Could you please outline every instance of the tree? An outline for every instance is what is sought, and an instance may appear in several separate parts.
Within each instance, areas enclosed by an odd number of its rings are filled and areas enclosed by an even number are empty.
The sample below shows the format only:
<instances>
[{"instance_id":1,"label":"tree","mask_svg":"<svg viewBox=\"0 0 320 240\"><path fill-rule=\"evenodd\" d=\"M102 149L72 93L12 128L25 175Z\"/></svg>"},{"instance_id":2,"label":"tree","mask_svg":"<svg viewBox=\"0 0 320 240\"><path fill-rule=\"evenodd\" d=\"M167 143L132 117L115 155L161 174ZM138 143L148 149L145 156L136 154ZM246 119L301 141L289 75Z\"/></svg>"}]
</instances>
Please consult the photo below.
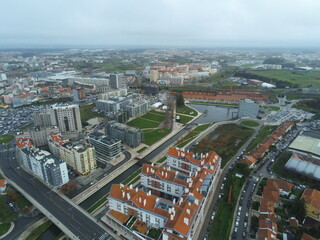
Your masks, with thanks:
<instances>
[{"instance_id":1,"label":"tree","mask_svg":"<svg viewBox=\"0 0 320 240\"><path fill-rule=\"evenodd\" d=\"M296 217L299 221L300 222L302 222L304 219L306 215L305 206L305 204L304 199L300 199L300 197L298 197L293 201L292 208L293 209L295 209L294 213Z\"/></svg>"},{"instance_id":2,"label":"tree","mask_svg":"<svg viewBox=\"0 0 320 240\"><path fill-rule=\"evenodd\" d=\"M178 94L177 96L176 94L176 106L179 107L183 107L184 105L184 98L182 94Z\"/></svg>"}]
</instances>

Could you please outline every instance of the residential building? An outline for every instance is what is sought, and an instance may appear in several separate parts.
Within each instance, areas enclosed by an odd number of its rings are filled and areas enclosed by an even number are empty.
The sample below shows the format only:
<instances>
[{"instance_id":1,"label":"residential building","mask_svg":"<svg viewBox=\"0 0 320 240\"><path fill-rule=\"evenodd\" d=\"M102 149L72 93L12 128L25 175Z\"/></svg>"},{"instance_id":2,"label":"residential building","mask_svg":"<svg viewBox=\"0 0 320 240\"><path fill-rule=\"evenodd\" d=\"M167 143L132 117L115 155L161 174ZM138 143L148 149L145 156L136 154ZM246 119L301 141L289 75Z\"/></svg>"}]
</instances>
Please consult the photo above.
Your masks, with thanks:
<instances>
[{"instance_id":1,"label":"residential building","mask_svg":"<svg viewBox=\"0 0 320 240\"><path fill-rule=\"evenodd\" d=\"M127 125L119 123L112 121L110 121L106 123L106 131L105 131L108 136L115 139L119 139L124 143L133 148L139 146L139 145L143 140L143 133L140 129L127 126Z\"/></svg>"},{"instance_id":2,"label":"residential building","mask_svg":"<svg viewBox=\"0 0 320 240\"><path fill-rule=\"evenodd\" d=\"M55 126L47 127L43 127L37 126L33 128L26 131L21 132L23 131L17 133L16 138L23 138L21 137L30 138L32 142L32 143L35 147L39 147L44 146L48 144L47 139L47 137L51 134L55 134L59 133L59 129Z\"/></svg>"},{"instance_id":3,"label":"residential building","mask_svg":"<svg viewBox=\"0 0 320 240\"><path fill-rule=\"evenodd\" d=\"M78 88L74 88L72 91L72 95L73 99L75 102L79 102L82 99L86 97L86 93L85 93L84 89Z\"/></svg>"},{"instance_id":4,"label":"residential building","mask_svg":"<svg viewBox=\"0 0 320 240\"><path fill-rule=\"evenodd\" d=\"M98 110L102 111L103 112L117 112L121 110L124 110L126 107L127 106L132 103L132 98L130 97L109 97L109 100L98 100L96 104Z\"/></svg>"},{"instance_id":5,"label":"residential building","mask_svg":"<svg viewBox=\"0 0 320 240\"><path fill-rule=\"evenodd\" d=\"M127 96L128 92L127 93L127 88L120 88L115 90L113 90L115 89L111 90L109 88L107 92L102 92L104 93L99 94L98 99L103 100L107 100L111 97L116 97L114 96L123 97Z\"/></svg>"},{"instance_id":6,"label":"residential building","mask_svg":"<svg viewBox=\"0 0 320 240\"><path fill-rule=\"evenodd\" d=\"M240 100L239 107L239 109L238 114L239 118L245 117L256 118L258 114L259 110L259 104L256 102L250 99L242 99L244 100Z\"/></svg>"},{"instance_id":7,"label":"residential building","mask_svg":"<svg viewBox=\"0 0 320 240\"><path fill-rule=\"evenodd\" d=\"M156 70L151 70L150 73L150 82L155 83L157 83L159 76L159 72Z\"/></svg>"},{"instance_id":8,"label":"residential building","mask_svg":"<svg viewBox=\"0 0 320 240\"><path fill-rule=\"evenodd\" d=\"M207 157L204 155L196 171L193 172L191 168L187 175L184 170L181 172L171 170L171 168L157 167L152 165L144 164L142 168L141 177L141 183L143 186L143 190L135 189L121 184L113 185L110 191L108 199L110 209L107 214L111 219L121 225L120 215L123 221L133 216L150 227L164 230L162 239L193 239L195 233L201 223L205 206L207 205L208 198L208 194L213 192L216 182L216 178L219 173L221 158L215 158L215 154L209 153ZM183 157L187 164L189 164L189 160Z\"/></svg>"},{"instance_id":9,"label":"residential building","mask_svg":"<svg viewBox=\"0 0 320 240\"><path fill-rule=\"evenodd\" d=\"M124 85L124 76L125 75L121 74L115 73L117 74L110 74L110 86L114 89L118 89L123 87Z\"/></svg>"},{"instance_id":10,"label":"residential building","mask_svg":"<svg viewBox=\"0 0 320 240\"><path fill-rule=\"evenodd\" d=\"M119 157L122 151L121 150L121 140L114 139L107 137L107 136L100 133L92 133L91 135L90 133L88 140L90 145L94 146L96 153L97 157L104 161L110 161L115 159Z\"/></svg>"},{"instance_id":11,"label":"residential building","mask_svg":"<svg viewBox=\"0 0 320 240\"><path fill-rule=\"evenodd\" d=\"M80 110L78 105L70 105L66 106L54 106L50 111L50 117L52 125L57 125L61 133L77 133L82 132L82 127L81 123Z\"/></svg>"},{"instance_id":12,"label":"residential building","mask_svg":"<svg viewBox=\"0 0 320 240\"><path fill-rule=\"evenodd\" d=\"M308 217L318 222L320 222L320 191L313 189L306 188L303 193L301 197L304 201L305 202L306 218Z\"/></svg>"},{"instance_id":13,"label":"residential building","mask_svg":"<svg viewBox=\"0 0 320 240\"><path fill-rule=\"evenodd\" d=\"M213 152L208 153L204 154L195 154L191 152L187 152L180 150L176 148L169 148L169 149L166 162L168 166L172 169L183 173L189 175L190 171L192 175L197 171L199 167L203 167L209 169L211 169L213 165L217 167L216 168L211 170L215 170L214 175L216 176L218 170L219 172L221 162L221 158L217 153Z\"/></svg>"},{"instance_id":14,"label":"residential building","mask_svg":"<svg viewBox=\"0 0 320 240\"><path fill-rule=\"evenodd\" d=\"M41 150L33 146L29 140L25 138L17 139L17 159L22 162L24 166L34 173L36 175L49 184L54 187L59 187L68 182L69 180L66 162L56 157L47 151Z\"/></svg>"},{"instance_id":15,"label":"residential building","mask_svg":"<svg viewBox=\"0 0 320 240\"><path fill-rule=\"evenodd\" d=\"M74 144L69 141L64 139L59 135L50 135L48 140L48 144L51 151L67 163L68 166L81 175L88 175L97 166L95 149L92 145L88 145L83 143L78 143Z\"/></svg>"},{"instance_id":16,"label":"residential building","mask_svg":"<svg viewBox=\"0 0 320 240\"><path fill-rule=\"evenodd\" d=\"M150 109L149 102L146 100L141 100L141 101L130 104L126 106L126 109L129 113L130 117L135 117L141 115L145 113Z\"/></svg>"},{"instance_id":17,"label":"residential building","mask_svg":"<svg viewBox=\"0 0 320 240\"><path fill-rule=\"evenodd\" d=\"M32 114L33 122L34 122L34 126L47 127L52 127L50 126L54 124L51 123L50 112L50 110L42 110L37 112L36 112Z\"/></svg>"}]
</instances>

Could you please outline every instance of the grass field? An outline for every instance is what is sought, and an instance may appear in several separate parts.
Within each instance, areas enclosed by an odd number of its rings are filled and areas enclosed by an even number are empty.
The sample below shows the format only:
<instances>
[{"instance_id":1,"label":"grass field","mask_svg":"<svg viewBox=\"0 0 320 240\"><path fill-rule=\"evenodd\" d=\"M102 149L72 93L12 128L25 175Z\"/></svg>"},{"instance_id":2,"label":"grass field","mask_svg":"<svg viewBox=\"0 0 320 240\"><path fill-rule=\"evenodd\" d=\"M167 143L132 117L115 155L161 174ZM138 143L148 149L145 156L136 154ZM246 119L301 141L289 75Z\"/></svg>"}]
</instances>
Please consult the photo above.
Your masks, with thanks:
<instances>
[{"instance_id":1,"label":"grass field","mask_svg":"<svg viewBox=\"0 0 320 240\"><path fill-rule=\"evenodd\" d=\"M246 178L245 177L239 178L234 175L237 173L241 173L245 175L248 174L248 169L245 169L238 164L237 164L235 168L231 170L227 177L223 191L223 195L216 211L216 214L212 226L211 230L210 230L208 239L226 240L229 239L229 235L231 228L235 209L240 192ZM232 186L231 195L230 201L228 201L228 197L231 186Z\"/></svg>"},{"instance_id":2,"label":"grass field","mask_svg":"<svg viewBox=\"0 0 320 240\"><path fill-rule=\"evenodd\" d=\"M52 222L48 221L44 223L37 228L32 231L30 235L25 239L27 240L35 240L44 232L52 225Z\"/></svg>"},{"instance_id":3,"label":"grass field","mask_svg":"<svg viewBox=\"0 0 320 240\"><path fill-rule=\"evenodd\" d=\"M263 106L263 108L268 109L272 111L279 111L280 109L280 107L276 106Z\"/></svg>"},{"instance_id":4,"label":"grass field","mask_svg":"<svg viewBox=\"0 0 320 240\"><path fill-rule=\"evenodd\" d=\"M150 146L169 134L170 132L170 130L164 128L160 128L160 129L151 130L144 131L144 143Z\"/></svg>"},{"instance_id":5,"label":"grass field","mask_svg":"<svg viewBox=\"0 0 320 240\"><path fill-rule=\"evenodd\" d=\"M249 152L255 148L259 143L265 139L265 137L266 137L272 133L275 128L274 126L266 126L262 128L259 133L256 137L250 144L247 149L247 152Z\"/></svg>"},{"instance_id":6,"label":"grass field","mask_svg":"<svg viewBox=\"0 0 320 240\"><path fill-rule=\"evenodd\" d=\"M81 121L83 126L87 125L87 121L92 118L98 117L105 118L105 115L103 114L97 113L90 111L96 106L93 104L89 105L80 106L80 111Z\"/></svg>"},{"instance_id":7,"label":"grass field","mask_svg":"<svg viewBox=\"0 0 320 240\"><path fill-rule=\"evenodd\" d=\"M197 136L202 132L207 129L207 128L213 124L213 123L209 124L205 124L198 126L184 137L180 140L176 146L176 147L181 148L188 144L190 142Z\"/></svg>"},{"instance_id":8,"label":"grass field","mask_svg":"<svg viewBox=\"0 0 320 240\"><path fill-rule=\"evenodd\" d=\"M320 88L320 71L300 71L280 70L248 70L247 73L250 73L265 77L278 79L279 80L299 85L299 87L307 87L311 85L313 87Z\"/></svg>"},{"instance_id":9,"label":"grass field","mask_svg":"<svg viewBox=\"0 0 320 240\"><path fill-rule=\"evenodd\" d=\"M146 149L147 149L146 145L145 147L143 147L136 152L140 153L142 152Z\"/></svg>"},{"instance_id":10,"label":"grass field","mask_svg":"<svg viewBox=\"0 0 320 240\"><path fill-rule=\"evenodd\" d=\"M183 115L179 114L176 115L180 117L180 123L186 124L187 123L193 119L193 117Z\"/></svg>"},{"instance_id":11,"label":"grass field","mask_svg":"<svg viewBox=\"0 0 320 240\"><path fill-rule=\"evenodd\" d=\"M11 224L9 223L4 223L0 224L0 236L4 235L6 232L7 234L7 232L10 228Z\"/></svg>"},{"instance_id":12,"label":"grass field","mask_svg":"<svg viewBox=\"0 0 320 240\"><path fill-rule=\"evenodd\" d=\"M227 163L236 153L240 148L253 134L254 130L246 127L235 124L225 124L218 127L211 133L205 137L199 142L197 146L190 150L197 153L205 153L213 151L217 152L222 159L221 168L223 168Z\"/></svg>"},{"instance_id":13,"label":"grass field","mask_svg":"<svg viewBox=\"0 0 320 240\"><path fill-rule=\"evenodd\" d=\"M242 121L241 124L245 126L251 127L255 127L259 126L259 123L255 121L245 120L247 121Z\"/></svg>"},{"instance_id":14,"label":"grass field","mask_svg":"<svg viewBox=\"0 0 320 240\"><path fill-rule=\"evenodd\" d=\"M186 114L187 115L196 116L198 115L197 111L196 111L193 109L187 106L182 106L184 107L177 107L176 109L176 113Z\"/></svg>"},{"instance_id":15,"label":"grass field","mask_svg":"<svg viewBox=\"0 0 320 240\"><path fill-rule=\"evenodd\" d=\"M162 163L168 158L165 156L163 157L156 162L157 163Z\"/></svg>"},{"instance_id":16,"label":"grass field","mask_svg":"<svg viewBox=\"0 0 320 240\"><path fill-rule=\"evenodd\" d=\"M14 136L10 135L2 135L4 136L0 136L0 144L6 143L9 142L14 139Z\"/></svg>"},{"instance_id":17,"label":"grass field","mask_svg":"<svg viewBox=\"0 0 320 240\"><path fill-rule=\"evenodd\" d=\"M141 129L144 133L144 143L150 146L151 145L158 141L170 133L170 130L163 128L159 128L160 123L164 121L165 119L165 113L156 111L152 110L138 118L135 119L131 121L127 122L127 125Z\"/></svg>"}]
</instances>

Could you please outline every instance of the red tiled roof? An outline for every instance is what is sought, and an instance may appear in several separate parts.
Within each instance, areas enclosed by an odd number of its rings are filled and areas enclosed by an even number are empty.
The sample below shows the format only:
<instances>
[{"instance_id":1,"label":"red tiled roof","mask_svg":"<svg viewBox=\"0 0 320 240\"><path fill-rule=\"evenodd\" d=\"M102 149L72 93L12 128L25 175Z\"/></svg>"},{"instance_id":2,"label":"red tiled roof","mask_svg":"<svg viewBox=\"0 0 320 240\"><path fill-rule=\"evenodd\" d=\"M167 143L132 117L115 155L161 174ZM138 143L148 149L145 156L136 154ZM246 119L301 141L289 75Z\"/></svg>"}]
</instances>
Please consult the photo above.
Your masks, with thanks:
<instances>
[{"instance_id":1,"label":"red tiled roof","mask_svg":"<svg viewBox=\"0 0 320 240\"><path fill-rule=\"evenodd\" d=\"M16 141L16 144L18 148L22 148L26 146L32 146L32 144L29 138L24 137L20 137L22 138L18 138Z\"/></svg>"},{"instance_id":2,"label":"red tiled roof","mask_svg":"<svg viewBox=\"0 0 320 240\"><path fill-rule=\"evenodd\" d=\"M310 204L311 205L319 211L320 211L320 191L316 190L317 189L312 189L306 188L303 193L301 197L302 198L303 198L306 204Z\"/></svg>"},{"instance_id":3,"label":"red tiled roof","mask_svg":"<svg viewBox=\"0 0 320 240\"><path fill-rule=\"evenodd\" d=\"M268 179L266 183L266 187L270 189L275 191L279 191L281 188L284 191L289 192L291 191L294 185L293 184L281 179L275 178L273 179Z\"/></svg>"},{"instance_id":4,"label":"red tiled roof","mask_svg":"<svg viewBox=\"0 0 320 240\"><path fill-rule=\"evenodd\" d=\"M2 188L6 187L7 181L6 179L0 179L0 188Z\"/></svg>"}]
</instances>

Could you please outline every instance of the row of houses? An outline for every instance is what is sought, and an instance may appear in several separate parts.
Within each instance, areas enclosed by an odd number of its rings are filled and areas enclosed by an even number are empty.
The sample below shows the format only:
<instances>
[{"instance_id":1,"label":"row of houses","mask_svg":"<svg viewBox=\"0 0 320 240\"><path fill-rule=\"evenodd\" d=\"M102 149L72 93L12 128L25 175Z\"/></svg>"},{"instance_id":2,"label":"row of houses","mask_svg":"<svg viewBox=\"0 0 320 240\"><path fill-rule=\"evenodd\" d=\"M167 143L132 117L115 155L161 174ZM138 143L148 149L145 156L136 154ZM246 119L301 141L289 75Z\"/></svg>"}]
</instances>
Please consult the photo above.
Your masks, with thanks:
<instances>
[{"instance_id":1,"label":"row of houses","mask_svg":"<svg viewBox=\"0 0 320 240\"><path fill-rule=\"evenodd\" d=\"M140 175L142 188L140 189L126 186L121 184L113 185L109 194L109 209L107 216L117 223L122 225L130 218L134 218L134 231L141 235L146 235L148 229L153 228L162 230L162 239L191 239L194 235L204 215L204 209L208 200L207 196L214 191L214 187L220 172L221 158L214 152L199 155L174 148L170 148L167 157L166 167L159 167L148 164L144 164ZM145 225L145 228L140 228L136 226Z\"/></svg>"},{"instance_id":2,"label":"row of houses","mask_svg":"<svg viewBox=\"0 0 320 240\"><path fill-rule=\"evenodd\" d=\"M255 162L264 156L267 151L269 150L270 146L274 144L278 141L293 127L294 123L292 122L286 122L282 124L273 132L273 133L268 136L260 143L249 153L244 154L243 158L241 162L245 163L250 167L252 167Z\"/></svg>"}]
</instances>

